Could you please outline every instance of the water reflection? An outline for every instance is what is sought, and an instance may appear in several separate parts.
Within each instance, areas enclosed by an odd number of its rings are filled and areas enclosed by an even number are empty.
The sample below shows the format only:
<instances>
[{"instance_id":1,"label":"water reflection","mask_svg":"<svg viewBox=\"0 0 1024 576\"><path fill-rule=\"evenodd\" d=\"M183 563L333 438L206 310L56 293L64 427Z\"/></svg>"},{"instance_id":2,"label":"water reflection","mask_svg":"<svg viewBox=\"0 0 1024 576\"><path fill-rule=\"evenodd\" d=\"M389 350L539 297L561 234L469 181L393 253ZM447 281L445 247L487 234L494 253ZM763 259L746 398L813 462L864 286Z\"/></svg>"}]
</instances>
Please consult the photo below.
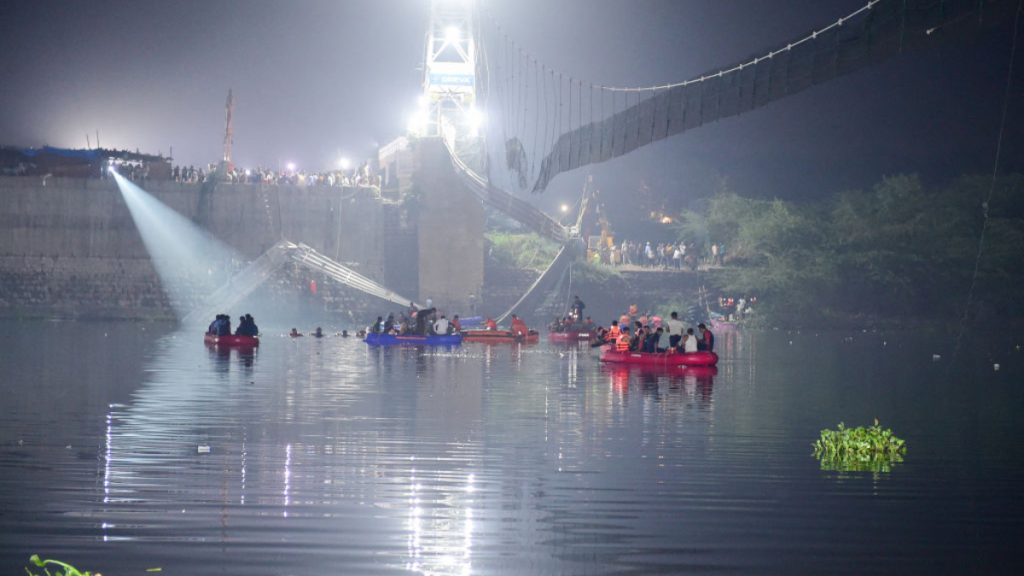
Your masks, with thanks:
<instances>
[{"instance_id":1,"label":"water reflection","mask_svg":"<svg viewBox=\"0 0 1024 576\"><path fill-rule=\"evenodd\" d=\"M208 350L189 333L150 339L143 351L118 343L106 354L94 334L75 334L98 359L89 370L22 346L31 366L6 351L5 419L0 420L0 504L10 527L0 540L6 558L22 561L42 534L53 535L55 557L80 558L82 566L127 574L149 565L179 574L290 574L336 569L349 573L678 573L689 572L798 573L911 572L922 565L940 572L939 559L984 569L1017 561L1007 554L1023 526L1021 508L1008 498L1022 475L1019 447L991 440L1018 437L1022 426L1009 406L1021 406L1018 372L1009 360L995 378L949 382L924 353L889 357L874 352L878 367L870 378L858 371L869 348L805 337L791 347L775 335L720 334L720 366L712 369L650 369L602 365L588 347L466 346L450 349L370 348L352 339L268 339L254 352ZM912 446L905 464L884 478L822 473L808 445L822 427L877 416L907 437ZM116 369L124 351L136 352L138 362ZM851 535L841 545L833 541L836 532ZM969 528L976 539L958 537Z\"/></svg>"},{"instance_id":2,"label":"water reflection","mask_svg":"<svg viewBox=\"0 0 1024 576\"><path fill-rule=\"evenodd\" d=\"M718 373L717 367L662 367L603 364L600 371L607 376L611 389L625 401L629 400L631 386L640 390L644 398L658 401L678 399L681 395L690 400L696 400L701 408L710 409L712 405L712 394L714 386L714 380Z\"/></svg>"}]
</instances>

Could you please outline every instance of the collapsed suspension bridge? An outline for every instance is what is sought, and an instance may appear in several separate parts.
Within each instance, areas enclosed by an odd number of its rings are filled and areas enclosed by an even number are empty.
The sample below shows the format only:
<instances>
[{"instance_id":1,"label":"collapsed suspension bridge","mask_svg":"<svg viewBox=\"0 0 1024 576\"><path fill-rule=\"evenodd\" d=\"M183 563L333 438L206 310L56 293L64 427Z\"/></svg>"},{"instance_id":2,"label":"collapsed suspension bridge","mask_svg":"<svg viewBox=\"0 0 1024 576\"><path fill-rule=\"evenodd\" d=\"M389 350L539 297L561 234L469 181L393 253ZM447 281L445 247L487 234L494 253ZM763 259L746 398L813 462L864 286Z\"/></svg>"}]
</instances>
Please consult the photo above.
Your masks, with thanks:
<instances>
[{"instance_id":1,"label":"collapsed suspension bridge","mask_svg":"<svg viewBox=\"0 0 1024 576\"><path fill-rule=\"evenodd\" d=\"M435 107L433 135L441 138L461 183L485 205L502 212L543 237L562 245L556 257L520 300L499 318L536 303L538 296L561 287L583 245L580 236L592 201L585 193L575 226L566 226L506 189L542 192L558 174L625 155L634 150L716 120L743 113L909 51L933 45L966 31L986 31L1011 18L1013 0L869 0L860 8L798 38L785 42L751 59L714 69L686 81L646 87L613 87L593 84L555 70L515 43L494 20L480 18L471 2L459 9L437 6L433 8L424 92ZM294 262L323 273L342 284L384 300L405 306L415 302L305 246L282 239L214 294L186 319L204 318L241 300L286 263ZM473 105L478 97L494 119L486 136L471 135L483 141L485 177L469 165L455 150L466 137L452 130L444 111ZM456 88L432 85L430 70L442 54L453 49L476 77L467 84L475 88L466 93L463 79ZM463 28L455 37L439 38L453 27ZM500 154L489 151L488 142L500 144Z\"/></svg>"}]
</instances>

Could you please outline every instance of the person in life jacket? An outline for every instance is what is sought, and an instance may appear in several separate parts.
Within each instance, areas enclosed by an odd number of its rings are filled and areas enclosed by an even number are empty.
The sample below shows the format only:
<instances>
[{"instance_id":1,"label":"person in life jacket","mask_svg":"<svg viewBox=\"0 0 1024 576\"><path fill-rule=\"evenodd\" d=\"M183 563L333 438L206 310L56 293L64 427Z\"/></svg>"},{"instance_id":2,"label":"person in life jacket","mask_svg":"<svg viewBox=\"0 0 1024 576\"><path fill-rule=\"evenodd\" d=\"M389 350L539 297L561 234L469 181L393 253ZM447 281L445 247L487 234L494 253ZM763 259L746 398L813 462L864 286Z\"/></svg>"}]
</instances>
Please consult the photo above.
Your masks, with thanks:
<instances>
[{"instance_id":1,"label":"person in life jacket","mask_svg":"<svg viewBox=\"0 0 1024 576\"><path fill-rule=\"evenodd\" d=\"M528 334L528 330L527 326L524 321L517 316L518 315L512 314L511 330L514 335L521 336L525 336Z\"/></svg>"},{"instance_id":2,"label":"person in life jacket","mask_svg":"<svg viewBox=\"0 0 1024 576\"><path fill-rule=\"evenodd\" d=\"M485 323L485 326L486 330L497 330L497 324L495 320L491 318L488 318Z\"/></svg>"},{"instance_id":3,"label":"person in life jacket","mask_svg":"<svg viewBox=\"0 0 1024 576\"><path fill-rule=\"evenodd\" d=\"M609 329L606 333L605 338L605 342L616 343L621 333L618 320L613 320Z\"/></svg>"},{"instance_id":4,"label":"person in life jacket","mask_svg":"<svg viewBox=\"0 0 1024 576\"><path fill-rule=\"evenodd\" d=\"M619 336L615 339L616 351L621 352L628 352L630 349L630 335L628 326L621 327Z\"/></svg>"}]
</instances>

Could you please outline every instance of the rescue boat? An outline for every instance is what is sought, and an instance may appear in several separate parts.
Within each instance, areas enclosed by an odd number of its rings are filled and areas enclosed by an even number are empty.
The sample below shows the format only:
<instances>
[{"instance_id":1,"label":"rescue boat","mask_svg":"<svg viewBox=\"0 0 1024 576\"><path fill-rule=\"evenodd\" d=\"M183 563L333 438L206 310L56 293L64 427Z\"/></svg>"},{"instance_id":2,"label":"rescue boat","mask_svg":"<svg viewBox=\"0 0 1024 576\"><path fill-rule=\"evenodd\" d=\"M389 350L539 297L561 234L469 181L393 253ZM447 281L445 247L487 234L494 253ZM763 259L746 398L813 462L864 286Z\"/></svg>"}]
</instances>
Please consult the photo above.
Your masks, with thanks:
<instances>
[{"instance_id":1,"label":"rescue boat","mask_svg":"<svg viewBox=\"0 0 1024 576\"><path fill-rule=\"evenodd\" d=\"M617 351L610 346L606 346L601 348L600 359L603 362L650 366L673 367L716 366L719 357L713 352L702 351L687 353L649 353L625 351Z\"/></svg>"},{"instance_id":2,"label":"rescue boat","mask_svg":"<svg viewBox=\"0 0 1024 576\"><path fill-rule=\"evenodd\" d=\"M465 342L504 343L535 343L539 341L539 333L535 330L530 330L525 334L519 333L515 333L510 330L489 330L476 329L472 330L463 330L461 334Z\"/></svg>"},{"instance_id":3,"label":"rescue boat","mask_svg":"<svg viewBox=\"0 0 1024 576\"><path fill-rule=\"evenodd\" d=\"M390 334L368 333L363 341L370 345L386 346L395 345L417 345L440 346L453 346L462 344L463 337L461 334L445 335L396 335Z\"/></svg>"},{"instance_id":4,"label":"rescue boat","mask_svg":"<svg viewBox=\"0 0 1024 576\"><path fill-rule=\"evenodd\" d=\"M236 347L258 347L260 342L258 337L254 336L234 335L218 336L214 334L205 333L204 336L204 343L209 346Z\"/></svg>"}]
</instances>

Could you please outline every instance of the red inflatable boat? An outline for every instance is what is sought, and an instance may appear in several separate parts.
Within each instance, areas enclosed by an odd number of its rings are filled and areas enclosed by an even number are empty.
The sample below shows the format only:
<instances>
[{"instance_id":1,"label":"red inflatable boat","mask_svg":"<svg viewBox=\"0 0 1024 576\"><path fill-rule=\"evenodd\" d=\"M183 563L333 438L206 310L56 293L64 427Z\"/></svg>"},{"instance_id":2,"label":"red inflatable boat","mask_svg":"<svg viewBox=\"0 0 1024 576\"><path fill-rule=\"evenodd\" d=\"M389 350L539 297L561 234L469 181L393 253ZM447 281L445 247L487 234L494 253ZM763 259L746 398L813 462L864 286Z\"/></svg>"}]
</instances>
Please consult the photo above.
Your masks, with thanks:
<instances>
[{"instance_id":1,"label":"red inflatable boat","mask_svg":"<svg viewBox=\"0 0 1024 576\"><path fill-rule=\"evenodd\" d=\"M622 352L612 349L610 345L601 349L600 360L603 362L650 366L675 367L716 366L719 357L714 352L673 353L656 353Z\"/></svg>"},{"instance_id":2,"label":"red inflatable boat","mask_svg":"<svg viewBox=\"0 0 1024 576\"><path fill-rule=\"evenodd\" d=\"M233 335L223 336L219 336L211 334L204 334L204 343L209 346L245 347L259 347L259 338L254 336Z\"/></svg>"},{"instance_id":3,"label":"red inflatable boat","mask_svg":"<svg viewBox=\"0 0 1024 576\"><path fill-rule=\"evenodd\" d=\"M535 343L539 341L539 335L537 331L530 329L526 335L519 333L514 333L510 330L465 330L461 332L464 342L505 343Z\"/></svg>"}]
</instances>

